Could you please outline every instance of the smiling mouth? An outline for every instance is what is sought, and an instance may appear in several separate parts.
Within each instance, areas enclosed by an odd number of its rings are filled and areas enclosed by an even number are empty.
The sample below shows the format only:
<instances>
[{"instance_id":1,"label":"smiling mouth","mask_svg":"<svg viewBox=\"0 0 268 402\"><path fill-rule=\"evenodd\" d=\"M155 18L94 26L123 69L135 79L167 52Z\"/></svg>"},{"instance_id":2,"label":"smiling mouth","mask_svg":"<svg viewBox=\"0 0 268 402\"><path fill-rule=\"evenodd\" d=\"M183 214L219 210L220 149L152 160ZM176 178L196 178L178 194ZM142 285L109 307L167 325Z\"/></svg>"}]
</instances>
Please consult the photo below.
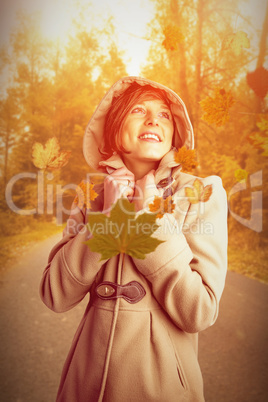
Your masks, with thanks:
<instances>
[{"instance_id":1,"label":"smiling mouth","mask_svg":"<svg viewBox=\"0 0 268 402\"><path fill-rule=\"evenodd\" d=\"M154 141L158 142L162 142L162 141L158 134L154 133L144 133L139 136L139 139L144 140Z\"/></svg>"}]
</instances>

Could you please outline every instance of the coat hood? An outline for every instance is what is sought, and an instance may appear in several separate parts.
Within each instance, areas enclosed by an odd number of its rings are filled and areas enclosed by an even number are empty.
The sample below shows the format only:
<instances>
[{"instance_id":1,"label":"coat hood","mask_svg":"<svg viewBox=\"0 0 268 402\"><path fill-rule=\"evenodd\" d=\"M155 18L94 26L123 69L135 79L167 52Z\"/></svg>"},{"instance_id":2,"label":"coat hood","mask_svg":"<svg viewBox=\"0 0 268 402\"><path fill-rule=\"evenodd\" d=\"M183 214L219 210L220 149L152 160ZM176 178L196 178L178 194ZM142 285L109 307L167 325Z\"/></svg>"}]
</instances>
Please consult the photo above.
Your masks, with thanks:
<instances>
[{"instance_id":1,"label":"coat hood","mask_svg":"<svg viewBox=\"0 0 268 402\"><path fill-rule=\"evenodd\" d=\"M135 77L129 76L118 80L110 89L102 99L91 118L86 128L83 144L83 150L85 159L89 166L95 169L99 169L99 162L104 159L99 150L101 147L103 140L103 134L106 115L112 103L113 98L118 96L126 90L131 84L135 82L141 86L148 85L165 91L171 103L170 109L175 121L175 145L177 149L184 145L189 149L194 149L194 140L193 129L184 103L180 97L175 92L159 83L152 81L142 77Z\"/></svg>"}]
</instances>

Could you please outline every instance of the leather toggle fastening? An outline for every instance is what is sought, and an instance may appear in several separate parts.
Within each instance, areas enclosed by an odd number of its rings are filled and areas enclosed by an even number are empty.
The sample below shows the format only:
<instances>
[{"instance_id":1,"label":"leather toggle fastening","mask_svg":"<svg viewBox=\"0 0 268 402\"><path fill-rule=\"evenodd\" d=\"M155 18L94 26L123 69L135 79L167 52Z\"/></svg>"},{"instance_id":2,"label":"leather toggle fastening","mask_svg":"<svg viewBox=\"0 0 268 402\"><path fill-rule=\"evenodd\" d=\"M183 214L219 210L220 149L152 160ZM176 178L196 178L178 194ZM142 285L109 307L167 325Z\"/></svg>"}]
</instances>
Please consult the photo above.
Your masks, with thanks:
<instances>
[{"instance_id":1,"label":"leather toggle fastening","mask_svg":"<svg viewBox=\"0 0 268 402\"><path fill-rule=\"evenodd\" d=\"M146 294L145 290L141 284L136 281L132 281L125 285L121 285L111 282L106 281L101 283L96 287L95 291L97 296L104 300L109 300L114 299L121 297L125 299L128 303L136 303L140 301Z\"/></svg>"},{"instance_id":2,"label":"leather toggle fastening","mask_svg":"<svg viewBox=\"0 0 268 402\"><path fill-rule=\"evenodd\" d=\"M173 181L174 180L172 176L170 176L168 177L163 179L158 183L156 187L159 188L165 188L165 190L163 194L162 198L165 199L169 196L171 196L173 195L173 191L171 187L171 185Z\"/></svg>"},{"instance_id":3,"label":"leather toggle fastening","mask_svg":"<svg viewBox=\"0 0 268 402\"><path fill-rule=\"evenodd\" d=\"M171 184L173 181L174 180L172 176L170 176L168 177L163 179L157 184L157 188L164 188Z\"/></svg>"}]
</instances>

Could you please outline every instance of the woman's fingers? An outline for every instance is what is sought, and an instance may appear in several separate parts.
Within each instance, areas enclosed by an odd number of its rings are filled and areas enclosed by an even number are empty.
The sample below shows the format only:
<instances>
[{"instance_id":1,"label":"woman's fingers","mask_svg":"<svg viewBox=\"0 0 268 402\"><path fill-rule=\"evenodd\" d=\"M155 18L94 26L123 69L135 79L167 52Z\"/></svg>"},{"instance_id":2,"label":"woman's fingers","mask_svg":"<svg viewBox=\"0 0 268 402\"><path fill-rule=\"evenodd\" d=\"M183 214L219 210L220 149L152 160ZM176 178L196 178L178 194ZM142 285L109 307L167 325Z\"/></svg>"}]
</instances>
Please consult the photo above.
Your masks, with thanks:
<instances>
[{"instance_id":1,"label":"woman's fingers","mask_svg":"<svg viewBox=\"0 0 268 402\"><path fill-rule=\"evenodd\" d=\"M121 168L116 170L115 170L105 178L108 180L115 180L119 183L124 185L129 186L134 188L135 180L134 174L124 167Z\"/></svg>"},{"instance_id":2,"label":"woman's fingers","mask_svg":"<svg viewBox=\"0 0 268 402\"><path fill-rule=\"evenodd\" d=\"M131 186L134 187L134 180L131 180L131 177L127 176L121 176L117 177L110 175L104 179L110 182L119 183L127 186Z\"/></svg>"},{"instance_id":3,"label":"woman's fingers","mask_svg":"<svg viewBox=\"0 0 268 402\"><path fill-rule=\"evenodd\" d=\"M105 178L104 183L104 203L103 212L108 214L112 206L119 198L123 197L127 197L131 200L133 196L134 190L134 175L129 171L125 168L121 168L114 171Z\"/></svg>"},{"instance_id":4,"label":"woman's fingers","mask_svg":"<svg viewBox=\"0 0 268 402\"><path fill-rule=\"evenodd\" d=\"M154 176L154 171L155 170L151 171L141 179L136 181L135 186L135 191L133 199L134 204L135 202L136 210L140 210L144 208L148 207L149 204L153 202L154 198L154 197L159 195L159 192L156 186Z\"/></svg>"},{"instance_id":5,"label":"woman's fingers","mask_svg":"<svg viewBox=\"0 0 268 402\"><path fill-rule=\"evenodd\" d=\"M160 194L157 188L155 183L154 170L151 171L141 179L135 182L134 174L124 167L121 168L113 171L105 178L104 183L104 213L109 213L112 206L119 198L123 197L127 197L130 201L134 202L136 210L138 211L144 208L148 207L149 204L153 202L155 196Z\"/></svg>"},{"instance_id":6,"label":"woman's fingers","mask_svg":"<svg viewBox=\"0 0 268 402\"><path fill-rule=\"evenodd\" d=\"M131 178L133 181L134 179L134 174L125 167L123 167L118 169L117 169L112 172L112 173L108 175L111 176L116 177L123 176L127 176Z\"/></svg>"}]
</instances>

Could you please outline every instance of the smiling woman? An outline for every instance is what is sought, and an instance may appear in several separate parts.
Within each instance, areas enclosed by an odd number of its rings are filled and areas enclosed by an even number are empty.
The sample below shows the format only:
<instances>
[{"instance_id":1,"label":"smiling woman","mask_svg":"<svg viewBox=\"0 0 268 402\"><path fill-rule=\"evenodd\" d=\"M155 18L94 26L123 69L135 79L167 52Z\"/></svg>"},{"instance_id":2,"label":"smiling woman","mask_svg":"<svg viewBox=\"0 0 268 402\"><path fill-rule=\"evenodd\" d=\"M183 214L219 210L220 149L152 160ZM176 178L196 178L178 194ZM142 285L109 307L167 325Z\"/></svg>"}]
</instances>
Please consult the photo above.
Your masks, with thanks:
<instances>
[{"instance_id":1,"label":"smiling woman","mask_svg":"<svg viewBox=\"0 0 268 402\"><path fill-rule=\"evenodd\" d=\"M136 179L143 177L148 171L156 168L160 160L171 148L174 130L174 126L172 114L169 107L170 103L165 93L161 90L154 89L149 86L142 87L134 84L126 91L121 94L113 103L107 115L104 131L104 144L103 151L106 158L112 155L113 152L118 152L122 158L127 168L135 174ZM122 109L122 104L126 106Z\"/></svg>"},{"instance_id":2,"label":"smiling woman","mask_svg":"<svg viewBox=\"0 0 268 402\"><path fill-rule=\"evenodd\" d=\"M75 204L65 230L63 239L53 248L41 282L41 296L45 304L54 311L62 312L78 304L86 295L90 295L87 309L77 332L63 370L56 402L99 402L136 401L155 402L204 401L202 377L197 358L198 332L212 325L216 320L227 268L227 210L226 195L219 178L214 176L202 179L182 172L180 163L175 158L177 148L185 147L193 149L193 130L183 101L170 89L141 77L125 77L116 82L100 102L87 127L84 138L84 155L89 165L105 176L104 182L98 189L99 196L91 203L93 214L83 206ZM122 247L112 257L100 260L95 231L87 224L87 220L99 218L98 227L104 240L113 237L107 221L117 226L125 217L127 223L135 221L132 214L126 217L126 205L131 206L130 210L146 213L148 202L154 199L172 201L174 208L159 210L156 232L149 228L158 244L154 251L142 256L137 241L138 232L132 232L127 224L124 228L124 243L136 245L137 253L127 255ZM148 224L139 213L139 230L143 235L148 229ZM212 230L208 233L198 230L200 223L211 225ZM209 189L206 197L199 197L201 189ZM190 192L198 192L198 197L184 196ZM114 204L112 219L107 218ZM149 247L145 239L143 248Z\"/></svg>"},{"instance_id":3,"label":"smiling woman","mask_svg":"<svg viewBox=\"0 0 268 402\"><path fill-rule=\"evenodd\" d=\"M159 162L163 157L171 148L174 129L170 110L167 105L163 104L161 100L153 99L144 102L138 105L135 105L124 121L122 129L122 145L126 151L122 156L124 162L127 168L132 171L137 179L139 179L144 176L143 172L137 172L137 166L146 164L147 168L156 169Z\"/></svg>"}]
</instances>

